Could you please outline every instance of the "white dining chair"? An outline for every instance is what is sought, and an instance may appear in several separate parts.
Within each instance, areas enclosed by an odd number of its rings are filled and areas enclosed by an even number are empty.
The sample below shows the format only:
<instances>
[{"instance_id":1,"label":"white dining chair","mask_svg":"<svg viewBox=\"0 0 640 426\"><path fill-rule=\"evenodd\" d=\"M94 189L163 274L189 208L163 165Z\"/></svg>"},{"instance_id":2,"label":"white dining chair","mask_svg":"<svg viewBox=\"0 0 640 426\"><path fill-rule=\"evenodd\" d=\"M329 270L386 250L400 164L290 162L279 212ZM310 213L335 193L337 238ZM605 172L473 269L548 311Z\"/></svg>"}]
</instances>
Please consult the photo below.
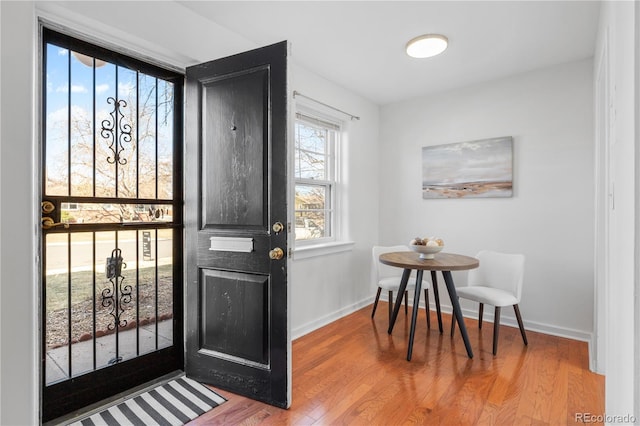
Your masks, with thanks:
<instances>
[{"instance_id":1,"label":"white dining chair","mask_svg":"<svg viewBox=\"0 0 640 426\"><path fill-rule=\"evenodd\" d=\"M524 273L525 256L521 254L509 254L483 250L476 255L480 262L478 268L470 270L468 274L468 286L455 289L458 297L479 302L479 328L482 329L483 309L485 304L495 306L493 338L493 354L497 355L497 349L501 308L507 306L513 306L524 344L528 345L527 339L519 308L522 290ZM453 335L456 318L453 316L451 334Z\"/></svg>"},{"instance_id":2,"label":"white dining chair","mask_svg":"<svg viewBox=\"0 0 640 426\"><path fill-rule=\"evenodd\" d=\"M395 246L374 246L372 250L372 256L373 274L375 282L378 287L371 316L373 318L375 314L382 289L388 291L389 320L391 319L393 311L393 294L398 292L403 272L403 269L382 264L379 260L379 256L384 253L403 251L410 251L409 247L402 245ZM429 329L431 322L430 320L429 297L428 290L431 285L429 281L423 277L422 286L424 290L427 321L427 325ZM405 314L408 314L408 291L415 291L416 274L412 272L408 282L404 296L405 310Z\"/></svg>"}]
</instances>

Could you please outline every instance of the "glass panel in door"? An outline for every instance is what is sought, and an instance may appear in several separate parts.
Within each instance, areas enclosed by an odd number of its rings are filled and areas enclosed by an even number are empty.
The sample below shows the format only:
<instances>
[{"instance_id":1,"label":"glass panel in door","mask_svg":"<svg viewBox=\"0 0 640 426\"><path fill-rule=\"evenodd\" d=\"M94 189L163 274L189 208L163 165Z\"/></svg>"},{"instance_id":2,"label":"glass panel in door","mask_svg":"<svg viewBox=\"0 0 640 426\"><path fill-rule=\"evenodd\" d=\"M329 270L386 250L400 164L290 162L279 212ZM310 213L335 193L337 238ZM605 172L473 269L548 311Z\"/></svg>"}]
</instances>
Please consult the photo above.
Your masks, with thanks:
<instances>
[{"instance_id":1,"label":"glass panel in door","mask_svg":"<svg viewBox=\"0 0 640 426\"><path fill-rule=\"evenodd\" d=\"M182 340L181 280L182 210L181 121L183 76L44 28L43 46L42 231L42 350L44 421L108 396L173 370L183 368Z\"/></svg>"}]
</instances>

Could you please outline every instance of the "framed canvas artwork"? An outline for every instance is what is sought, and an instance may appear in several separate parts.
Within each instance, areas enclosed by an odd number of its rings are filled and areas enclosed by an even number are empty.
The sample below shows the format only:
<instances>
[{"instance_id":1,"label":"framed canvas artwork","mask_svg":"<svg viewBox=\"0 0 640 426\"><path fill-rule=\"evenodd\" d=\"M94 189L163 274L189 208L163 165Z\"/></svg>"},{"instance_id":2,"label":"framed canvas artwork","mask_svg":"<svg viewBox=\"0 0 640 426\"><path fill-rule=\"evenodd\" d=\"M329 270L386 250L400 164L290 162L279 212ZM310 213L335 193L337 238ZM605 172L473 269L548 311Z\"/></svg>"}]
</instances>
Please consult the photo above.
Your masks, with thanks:
<instances>
[{"instance_id":1,"label":"framed canvas artwork","mask_svg":"<svg viewBox=\"0 0 640 426\"><path fill-rule=\"evenodd\" d=\"M513 140L511 136L423 147L422 152L422 187L423 199L462 198L513 197Z\"/></svg>"}]
</instances>

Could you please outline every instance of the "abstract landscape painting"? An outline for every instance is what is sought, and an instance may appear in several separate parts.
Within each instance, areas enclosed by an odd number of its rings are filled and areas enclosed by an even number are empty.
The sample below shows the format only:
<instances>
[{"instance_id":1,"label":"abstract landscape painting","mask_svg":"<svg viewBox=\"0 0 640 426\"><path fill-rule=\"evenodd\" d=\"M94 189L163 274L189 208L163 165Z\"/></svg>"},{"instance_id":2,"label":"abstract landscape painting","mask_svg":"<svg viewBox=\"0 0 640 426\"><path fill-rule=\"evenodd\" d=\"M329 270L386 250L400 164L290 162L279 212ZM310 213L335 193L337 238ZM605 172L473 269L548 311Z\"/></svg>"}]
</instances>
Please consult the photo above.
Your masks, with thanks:
<instances>
[{"instance_id":1,"label":"abstract landscape painting","mask_svg":"<svg viewBox=\"0 0 640 426\"><path fill-rule=\"evenodd\" d=\"M513 192L513 137L501 137L497 138L424 147L422 149L423 199L450 198L512 197Z\"/></svg>"}]
</instances>

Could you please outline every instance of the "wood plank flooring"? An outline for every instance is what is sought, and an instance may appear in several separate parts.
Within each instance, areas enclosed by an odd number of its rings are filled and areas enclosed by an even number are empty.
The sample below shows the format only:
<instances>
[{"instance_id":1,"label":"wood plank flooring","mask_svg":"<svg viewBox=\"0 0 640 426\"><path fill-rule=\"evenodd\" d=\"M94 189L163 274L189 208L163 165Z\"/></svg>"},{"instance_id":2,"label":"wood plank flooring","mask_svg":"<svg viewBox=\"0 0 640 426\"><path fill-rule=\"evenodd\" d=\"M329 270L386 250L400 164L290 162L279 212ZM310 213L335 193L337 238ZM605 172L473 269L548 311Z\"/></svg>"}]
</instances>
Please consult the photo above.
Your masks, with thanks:
<instances>
[{"instance_id":1,"label":"wood plank flooring","mask_svg":"<svg viewBox=\"0 0 640 426\"><path fill-rule=\"evenodd\" d=\"M382 301L374 320L370 319L371 305L298 339L293 342L293 403L289 410L280 409L217 389L228 402L195 420L189 425L396 425L404 424L455 425L554 425L575 424L578 413L604 414L604 376L589 372L587 343L527 331L529 346L524 346L518 328L501 326L497 357L492 355L492 324L485 321L482 331L477 328L477 320L465 319L474 353L474 359L468 359L459 331L451 338L449 334L450 316L443 313L444 335L438 332L435 312L431 312L432 328L427 330L424 309L419 312L412 362L406 361L410 317L401 310L392 335L387 334L388 319L386 307Z\"/></svg>"}]
</instances>

